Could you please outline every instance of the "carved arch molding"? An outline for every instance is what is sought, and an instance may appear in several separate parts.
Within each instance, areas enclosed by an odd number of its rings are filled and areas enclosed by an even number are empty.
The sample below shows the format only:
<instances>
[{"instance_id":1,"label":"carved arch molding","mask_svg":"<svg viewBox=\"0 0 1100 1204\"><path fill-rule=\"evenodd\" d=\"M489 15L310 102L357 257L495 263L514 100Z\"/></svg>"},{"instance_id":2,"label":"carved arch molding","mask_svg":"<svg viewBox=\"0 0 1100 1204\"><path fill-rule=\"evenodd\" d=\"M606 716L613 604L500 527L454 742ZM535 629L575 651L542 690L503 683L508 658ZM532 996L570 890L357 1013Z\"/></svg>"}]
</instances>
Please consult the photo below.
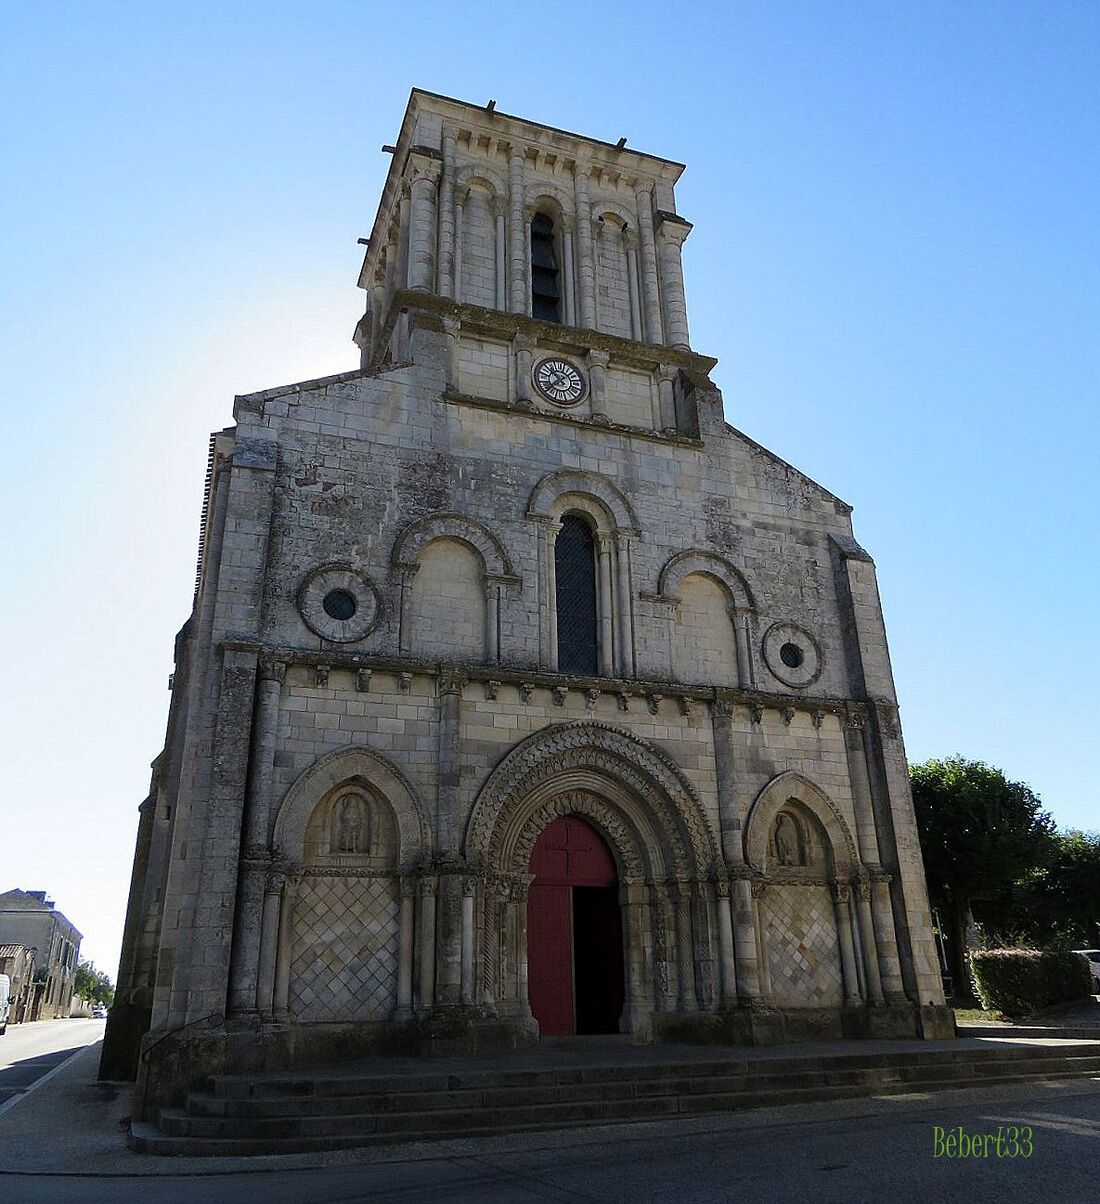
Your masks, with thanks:
<instances>
[{"instance_id":1,"label":"carved arch molding","mask_svg":"<svg viewBox=\"0 0 1100 1204\"><path fill-rule=\"evenodd\" d=\"M859 864L858 852L849 827L835 804L823 790L803 775L789 771L777 776L763 788L749 810L744 837L745 856L749 864L760 871L765 871L768 863L768 839L778 813L790 800L799 803L817 820L825 834L837 881L846 882Z\"/></svg>"},{"instance_id":2,"label":"carved arch molding","mask_svg":"<svg viewBox=\"0 0 1100 1204\"><path fill-rule=\"evenodd\" d=\"M525 873L531 845L546 822L562 812L558 797L576 794L599 825L605 827L627 873L699 878L706 876L717 859L717 842L696 793L670 757L624 728L597 721L575 721L541 729L507 754L485 782L475 803L466 832L467 859L502 873ZM604 800L602 813L593 810L592 797ZM613 833L607 826L614 821L627 826Z\"/></svg>"}]
</instances>

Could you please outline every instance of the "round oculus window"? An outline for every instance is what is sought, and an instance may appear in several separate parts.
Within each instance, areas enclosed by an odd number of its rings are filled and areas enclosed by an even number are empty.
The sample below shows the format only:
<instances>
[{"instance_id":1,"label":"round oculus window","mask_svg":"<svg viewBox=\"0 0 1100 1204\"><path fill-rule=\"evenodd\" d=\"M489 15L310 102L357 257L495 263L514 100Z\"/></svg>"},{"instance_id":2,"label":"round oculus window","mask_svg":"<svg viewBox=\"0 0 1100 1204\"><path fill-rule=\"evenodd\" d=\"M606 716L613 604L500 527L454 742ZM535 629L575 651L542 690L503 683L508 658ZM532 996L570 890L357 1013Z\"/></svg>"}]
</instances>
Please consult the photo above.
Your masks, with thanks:
<instances>
[{"instance_id":1,"label":"round oculus window","mask_svg":"<svg viewBox=\"0 0 1100 1204\"><path fill-rule=\"evenodd\" d=\"M357 608L356 596L344 589L336 589L328 591L323 600L322 605L325 612L332 619L343 622L349 620L355 615Z\"/></svg>"},{"instance_id":2,"label":"round oculus window","mask_svg":"<svg viewBox=\"0 0 1100 1204\"><path fill-rule=\"evenodd\" d=\"M374 630L381 612L381 599L374 585L366 575L349 566L327 565L313 571L304 581L299 591L298 604L303 620L310 629L324 640L339 643L348 643L362 640Z\"/></svg>"},{"instance_id":3,"label":"round oculus window","mask_svg":"<svg viewBox=\"0 0 1100 1204\"><path fill-rule=\"evenodd\" d=\"M823 667L823 659L819 644L807 630L795 624L787 622L777 622L767 630L762 641L764 660L770 672L779 681L792 689L805 689L814 683L820 675Z\"/></svg>"}]
</instances>

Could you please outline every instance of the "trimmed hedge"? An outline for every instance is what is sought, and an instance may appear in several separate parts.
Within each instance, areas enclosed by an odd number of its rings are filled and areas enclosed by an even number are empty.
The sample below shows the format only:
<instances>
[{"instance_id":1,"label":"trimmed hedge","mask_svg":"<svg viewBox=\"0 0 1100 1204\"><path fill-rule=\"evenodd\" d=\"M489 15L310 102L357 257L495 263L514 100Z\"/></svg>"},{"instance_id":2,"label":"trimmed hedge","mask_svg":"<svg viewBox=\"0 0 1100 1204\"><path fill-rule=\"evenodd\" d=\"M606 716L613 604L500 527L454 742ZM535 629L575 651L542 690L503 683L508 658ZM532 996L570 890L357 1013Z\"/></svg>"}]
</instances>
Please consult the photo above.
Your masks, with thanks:
<instances>
[{"instance_id":1,"label":"trimmed hedge","mask_svg":"<svg viewBox=\"0 0 1100 1204\"><path fill-rule=\"evenodd\" d=\"M1066 951L1051 951L1028 949L992 949L975 951L971 956L973 974L983 1006L1010 1016L1024 1016L1060 1003L1072 1001L1092 994L1092 979L1087 960L1082 955Z\"/></svg>"}]
</instances>

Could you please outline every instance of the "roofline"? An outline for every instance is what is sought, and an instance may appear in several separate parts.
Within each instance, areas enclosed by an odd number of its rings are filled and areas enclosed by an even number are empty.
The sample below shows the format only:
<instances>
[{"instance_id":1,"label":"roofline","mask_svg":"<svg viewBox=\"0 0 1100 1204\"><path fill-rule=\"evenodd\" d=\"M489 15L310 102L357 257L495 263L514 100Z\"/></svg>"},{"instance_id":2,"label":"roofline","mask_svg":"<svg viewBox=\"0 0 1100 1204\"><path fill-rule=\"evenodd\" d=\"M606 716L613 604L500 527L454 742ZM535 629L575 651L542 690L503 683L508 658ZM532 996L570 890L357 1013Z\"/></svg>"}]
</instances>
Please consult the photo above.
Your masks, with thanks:
<instances>
[{"instance_id":1,"label":"roofline","mask_svg":"<svg viewBox=\"0 0 1100 1204\"><path fill-rule=\"evenodd\" d=\"M510 113L494 108L490 114L510 120L517 121L585 142L600 146L624 155L631 155L665 165L685 170L686 165L682 162L634 149L628 146L622 147L604 140L550 125L540 121ZM415 96L420 95L453 104L476 111L487 112L486 106L414 86L410 92L409 104Z\"/></svg>"}]
</instances>

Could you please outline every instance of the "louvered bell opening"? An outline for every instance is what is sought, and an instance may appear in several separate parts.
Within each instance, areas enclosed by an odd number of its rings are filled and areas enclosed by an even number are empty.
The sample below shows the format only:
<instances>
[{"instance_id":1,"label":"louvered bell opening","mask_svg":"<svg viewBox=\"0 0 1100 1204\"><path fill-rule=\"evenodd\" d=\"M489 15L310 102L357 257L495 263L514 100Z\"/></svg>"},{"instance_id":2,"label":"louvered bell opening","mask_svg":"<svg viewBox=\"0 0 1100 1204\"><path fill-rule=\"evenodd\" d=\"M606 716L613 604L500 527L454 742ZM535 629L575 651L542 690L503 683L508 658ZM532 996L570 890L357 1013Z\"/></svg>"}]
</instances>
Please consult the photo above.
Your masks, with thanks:
<instances>
[{"instance_id":1,"label":"louvered bell opening","mask_svg":"<svg viewBox=\"0 0 1100 1204\"><path fill-rule=\"evenodd\" d=\"M546 214L535 214L531 225L532 315L537 319L555 322L561 322L559 273L555 247L553 222Z\"/></svg>"},{"instance_id":2,"label":"louvered bell opening","mask_svg":"<svg viewBox=\"0 0 1100 1204\"><path fill-rule=\"evenodd\" d=\"M568 515L563 520L555 545L555 565L558 659L558 672L593 675L598 672L597 617L596 602L596 575L593 534L584 519Z\"/></svg>"}]
</instances>

